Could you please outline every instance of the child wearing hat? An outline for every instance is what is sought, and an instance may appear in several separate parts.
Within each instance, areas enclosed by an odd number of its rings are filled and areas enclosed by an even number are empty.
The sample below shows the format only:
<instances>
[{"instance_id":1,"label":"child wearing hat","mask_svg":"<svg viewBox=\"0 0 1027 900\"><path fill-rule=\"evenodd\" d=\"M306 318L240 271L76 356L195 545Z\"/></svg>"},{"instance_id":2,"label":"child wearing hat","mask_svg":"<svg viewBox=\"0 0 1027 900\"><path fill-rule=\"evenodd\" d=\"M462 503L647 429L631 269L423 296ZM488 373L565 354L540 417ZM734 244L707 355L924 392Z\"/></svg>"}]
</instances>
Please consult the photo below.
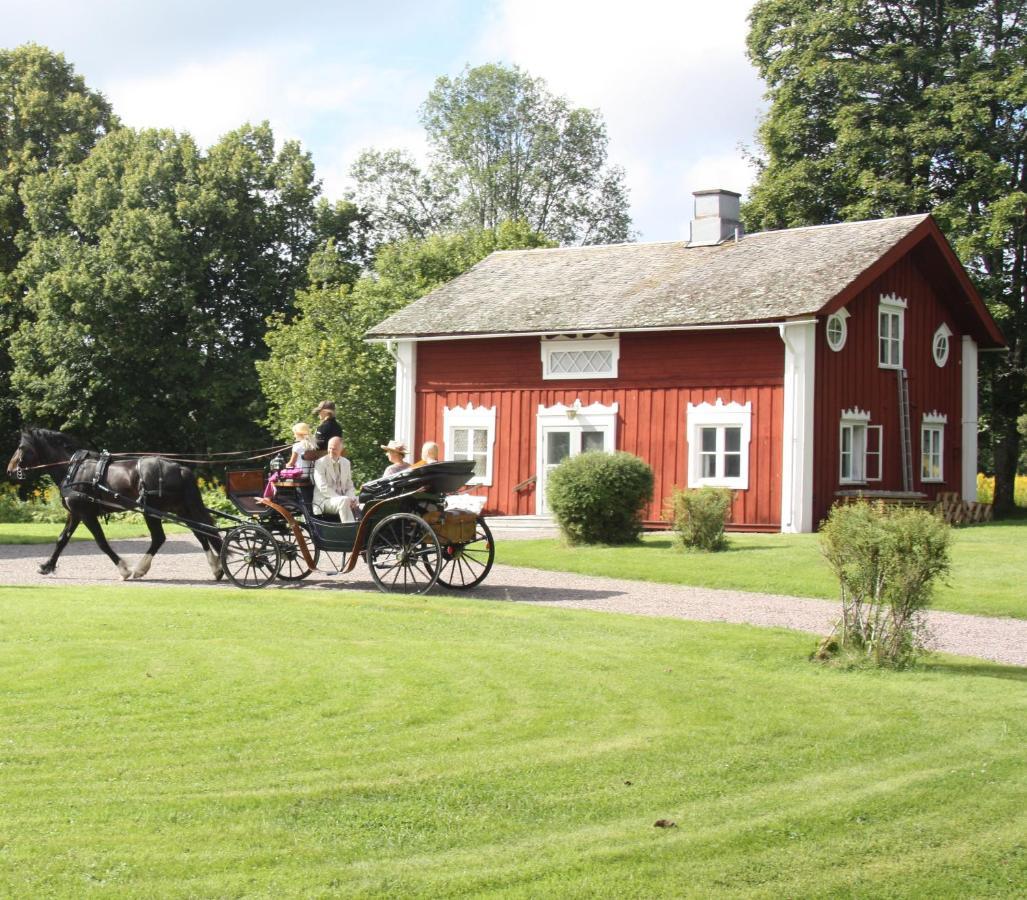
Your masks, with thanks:
<instances>
[{"instance_id":1,"label":"child wearing hat","mask_svg":"<svg viewBox=\"0 0 1027 900\"><path fill-rule=\"evenodd\" d=\"M291 455L287 465L277 472L272 473L268 480L263 496L268 499L274 496L276 490L275 485L277 481L294 478L310 477L314 461L303 458L307 452L316 449L316 444L313 438L308 424L301 422L295 424L292 428L294 442L291 449Z\"/></svg>"}]
</instances>

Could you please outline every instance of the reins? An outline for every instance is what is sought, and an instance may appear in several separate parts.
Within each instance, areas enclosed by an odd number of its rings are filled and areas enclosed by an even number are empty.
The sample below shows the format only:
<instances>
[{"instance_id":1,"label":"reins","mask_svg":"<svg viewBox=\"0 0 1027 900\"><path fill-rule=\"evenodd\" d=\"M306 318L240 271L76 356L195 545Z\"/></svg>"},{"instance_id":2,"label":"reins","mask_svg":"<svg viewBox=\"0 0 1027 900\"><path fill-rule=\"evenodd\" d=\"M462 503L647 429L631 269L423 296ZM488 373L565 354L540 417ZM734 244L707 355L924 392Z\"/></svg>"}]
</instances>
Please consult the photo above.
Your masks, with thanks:
<instances>
[{"instance_id":1,"label":"reins","mask_svg":"<svg viewBox=\"0 0 1027 900\"><path fill-rule=\"evenodd\" d=\"M290 443L268 448L261 448L257 451L235 451L211 453L205 457L191 458L183 454L169 454L157 452L127 452L106 454L112 459L119 459L127 461L158 457L174 462L183 464L227 466L237 463L256 461L271 457L289 448ZM24 472L56 467L69 464L72 460L69 458L48 463L29 466L17 466L15 472L20 481ZM215 457L236 457L231 459L215 459ZM252 454L247 456L239 454Z\"/></svg>"}]
</instances>

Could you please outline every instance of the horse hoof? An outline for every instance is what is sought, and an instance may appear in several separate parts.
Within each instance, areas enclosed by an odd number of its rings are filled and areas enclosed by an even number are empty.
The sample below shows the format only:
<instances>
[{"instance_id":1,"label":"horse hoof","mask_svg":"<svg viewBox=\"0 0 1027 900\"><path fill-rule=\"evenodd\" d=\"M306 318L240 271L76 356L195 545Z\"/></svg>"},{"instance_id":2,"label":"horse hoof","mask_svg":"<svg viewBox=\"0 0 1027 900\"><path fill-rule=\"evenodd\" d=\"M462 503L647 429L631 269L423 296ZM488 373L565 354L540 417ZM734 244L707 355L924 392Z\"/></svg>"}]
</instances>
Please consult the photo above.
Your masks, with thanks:
<instances>
[{"instance_id":1,"label":"horse hoof","mask_svg":"<svg viewBox=\"0 0 1027 900\"><path fill-rule=\"evenodd\" d=\"M56 567L46 563L40 565L38 569L39 574L46 575L51 575Z\"/></svg>"},{"instance_id":2,"label":"horse hoof","mask_svg":"<svg viewBox=\"0 0 1027 900\"><path fill-rule=\"evenodd\" d=\"M123 580L129 580L132 575L132 571L128 567L123 561L119 561L117 567L121 576Z\"/></svg>"},{"instance_id":3,"label":"horse hoof","mask_svg":"<svg viewBox=\"0 0 1027 900\"><path fill-rule=\"evenodd\" d=\"M224 577L224 571L220 568L214 575L216 581L220 582Z\"/></svg>"}]
</instances>

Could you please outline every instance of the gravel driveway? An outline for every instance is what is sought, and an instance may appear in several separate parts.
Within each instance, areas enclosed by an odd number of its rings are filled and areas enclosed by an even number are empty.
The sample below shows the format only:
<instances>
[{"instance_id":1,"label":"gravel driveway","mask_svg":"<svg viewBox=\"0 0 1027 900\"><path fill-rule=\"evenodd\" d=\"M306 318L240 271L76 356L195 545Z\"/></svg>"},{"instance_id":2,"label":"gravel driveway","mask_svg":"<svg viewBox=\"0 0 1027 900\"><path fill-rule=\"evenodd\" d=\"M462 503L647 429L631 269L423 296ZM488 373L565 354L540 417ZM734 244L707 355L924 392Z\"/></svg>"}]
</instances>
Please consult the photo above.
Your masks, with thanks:
<instances>
[{"instance_id":1,"label":"gravel driveway","mask_svg":"<svg viewBox=\"0 0 1027 900\"><path fill-rule=\"evenodd\" d=\"M751 624L764 627L780 627L825 635L839 617L836 602L744 592L656 584L496 565L484 584L463 596L492 600L520 602L571 609L584 609L693 620ZM1027 621L932 611L928 615L933 649L1027 667ZM50 545L0 545L0 584L39 585L108 585L122 583L115 568L90 542L73 542L66 548L55 575L42 576L37 573L38 564L50 555ZM191 535L172 535L159 553L146 579L130 582L139 586L215 586L204 556ZM377 591L362 562L350 576L333 577L315 573L299 585L287 585L281 589L321 590L338 588ZM145 538L112 542L117 552L133 565L148 545ZM219 587L233 589L226 580Z\"/></svg>"}]
</instances>

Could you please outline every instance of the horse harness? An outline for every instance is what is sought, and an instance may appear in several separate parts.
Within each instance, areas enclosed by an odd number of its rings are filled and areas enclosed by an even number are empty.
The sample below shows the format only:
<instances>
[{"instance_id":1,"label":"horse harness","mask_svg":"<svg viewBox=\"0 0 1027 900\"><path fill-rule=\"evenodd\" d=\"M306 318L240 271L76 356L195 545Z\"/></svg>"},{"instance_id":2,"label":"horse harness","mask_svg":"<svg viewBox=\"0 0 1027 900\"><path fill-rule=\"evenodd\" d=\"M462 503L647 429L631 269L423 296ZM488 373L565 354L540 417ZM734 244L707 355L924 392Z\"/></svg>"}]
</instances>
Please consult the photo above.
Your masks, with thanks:
<instances>
[{"instance_id":1,"label":"horse harness","mask_svg":"<svg viewBox=\"0 0 1027 900\"><path fill-rule=\"evenodd\" d=\"M141 486L139 497L129 497L114 490L108 482L107 476L111 463L111 454L104 450L97 454L89 450L76 450L69 461L68 473L61 485L61 498L67 507L69 500L88 500L116 510L132 509L146 504L146 489ZM91 473L82 471L85 462L94 461ZM157 497L163 494L163 475L160 473Z\"/></svg>"}]
</instances>

